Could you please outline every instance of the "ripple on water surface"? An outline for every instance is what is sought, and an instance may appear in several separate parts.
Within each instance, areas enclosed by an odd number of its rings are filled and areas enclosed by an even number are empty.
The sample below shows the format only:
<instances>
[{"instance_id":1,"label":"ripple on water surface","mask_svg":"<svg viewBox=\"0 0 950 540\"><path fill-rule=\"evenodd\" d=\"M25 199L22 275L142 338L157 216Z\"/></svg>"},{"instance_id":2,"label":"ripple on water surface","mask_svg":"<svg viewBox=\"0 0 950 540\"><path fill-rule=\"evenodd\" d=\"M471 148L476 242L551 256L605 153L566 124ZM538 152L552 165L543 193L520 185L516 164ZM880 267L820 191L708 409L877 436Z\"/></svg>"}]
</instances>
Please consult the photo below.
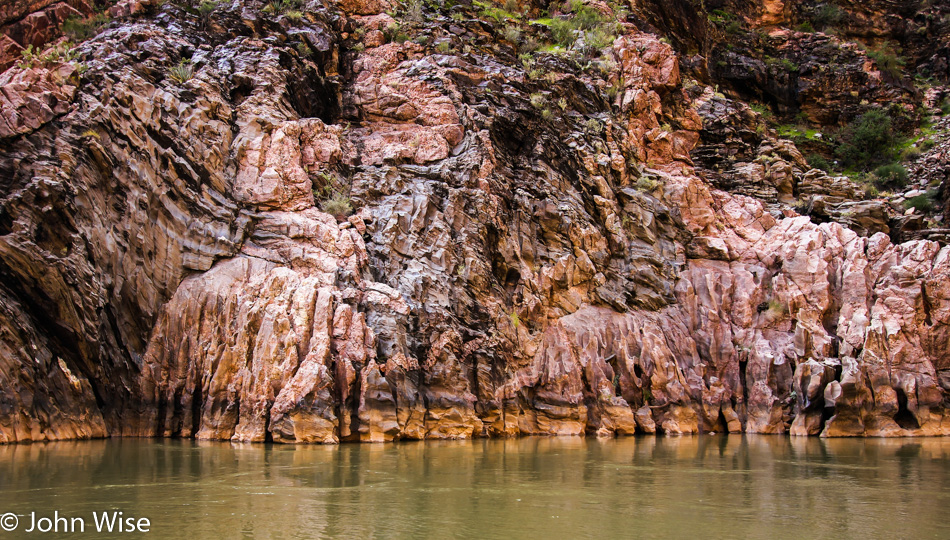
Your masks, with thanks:
<instances>
[{"instance_id":1,"label":"ripple on water surface","mask_svg":"<svg viewBox=\"0 0 950 540\"><path fill-rule=\"evenodd\" d=\"M26 527L32 510L41 515L85 516L89 533L92 512L114 510L151 519L150 538L274 538L653 538L690 536L748 538L948 538L950 529L944 518L950 499L950 439L850 440L799 439L776 436L703 436L666 438L643 437L606 440L574 438L534 438L448 442L410 442L380 445L288 446L132 439L0 446L0 513L15 512Z\"/></svg>"}]
</instances>

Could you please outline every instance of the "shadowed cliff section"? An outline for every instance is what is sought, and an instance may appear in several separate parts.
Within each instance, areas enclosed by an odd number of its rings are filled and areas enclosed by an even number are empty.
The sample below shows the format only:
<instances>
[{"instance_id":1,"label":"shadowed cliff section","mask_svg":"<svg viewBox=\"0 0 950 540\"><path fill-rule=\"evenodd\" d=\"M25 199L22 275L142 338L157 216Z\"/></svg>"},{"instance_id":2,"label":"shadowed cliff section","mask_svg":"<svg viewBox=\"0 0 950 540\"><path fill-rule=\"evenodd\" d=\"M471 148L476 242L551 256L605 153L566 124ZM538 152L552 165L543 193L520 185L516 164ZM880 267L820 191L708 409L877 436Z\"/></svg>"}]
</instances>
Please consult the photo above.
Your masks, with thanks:
<instances>
[{"instance_id":1,"label":"shadowed cliff section","mask_svg":"<svg viewBox=\"0 0 950 540\"><path fill-rule=\"evenodd\" d=\"M0 348L0 437L4 442L106 436L175 436L248 441L323 442L557 434L691 433L699 431L891 436L945 434L950 299L942 286L950 272L950 250L931 240L893 245L877 221L853 212L818 224L791 209L802 192L839 206L857 202L853 183L810 169L794 143L756 130L756 114L710 87L680 77L681 58L669 45L603 5L603 20L622 20L613 38L594 51L579 38L567 53L537 52L521 59L512 33L487 23L480 6L395 6L311 1L294 6L218 5L206 13L186 5L120 4L119 18L76 49L76 62L44 62L3 72L5 130L0 141ZM550 30L511 17L543 38Z\"/></svg>"}]
</instances>

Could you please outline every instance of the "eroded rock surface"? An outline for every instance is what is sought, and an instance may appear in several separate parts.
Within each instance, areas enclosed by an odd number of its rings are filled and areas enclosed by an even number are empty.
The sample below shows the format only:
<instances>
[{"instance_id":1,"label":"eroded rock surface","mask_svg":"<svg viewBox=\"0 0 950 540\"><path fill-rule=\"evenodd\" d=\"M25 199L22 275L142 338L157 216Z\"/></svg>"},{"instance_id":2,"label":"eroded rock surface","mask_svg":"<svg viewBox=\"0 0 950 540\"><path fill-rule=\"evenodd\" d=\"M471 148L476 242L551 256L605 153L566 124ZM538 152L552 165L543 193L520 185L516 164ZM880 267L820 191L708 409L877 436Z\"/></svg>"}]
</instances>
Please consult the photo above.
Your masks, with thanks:
<instances>
[{"instance_id":1,"label":"eroded rock surface","mask_svg":"<svg viewBox=\"0 0 950 540\"><path fill-rule=\"evenodd\" d=\"M950 249L930 240L893 244L875 205L854 206L854 185L810 170L793 143L755 133L755 115L705 88L685 88L673 47L629 23L605 52L605 70L586 70L554 54L542 60L551 77L539 79L477 21L428 12L426 42L390 40L384 2L313 3L300 21L248 7L222 7L207 21L165 4L157 13L117 23L78 49L87 70L74 82L67 66L5 71L0 136L0 439L4 442L126 435L317 443L490 436L729 432L900 436L950 434L945 398L950 388ZM779 207L804 194L831 217L824 224ZM357 212L323 212L322 198L340 189ZM184 58L194 67L191 79L168 76Z\"/></svg>"}]
</instances>

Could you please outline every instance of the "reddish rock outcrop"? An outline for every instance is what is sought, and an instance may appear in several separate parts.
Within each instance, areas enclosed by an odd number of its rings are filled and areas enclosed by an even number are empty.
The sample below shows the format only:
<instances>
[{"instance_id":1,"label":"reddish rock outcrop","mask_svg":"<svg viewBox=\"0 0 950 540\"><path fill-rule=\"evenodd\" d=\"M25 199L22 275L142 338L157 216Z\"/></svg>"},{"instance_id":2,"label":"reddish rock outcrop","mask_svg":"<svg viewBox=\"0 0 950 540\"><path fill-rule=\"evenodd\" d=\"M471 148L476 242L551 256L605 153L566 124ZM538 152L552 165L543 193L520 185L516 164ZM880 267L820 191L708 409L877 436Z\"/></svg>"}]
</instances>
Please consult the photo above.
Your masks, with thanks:
<instances>
[{"instance_id":1,"label":"reddish rock outcrop","mask_svg":"<svg viewBox=\"0 0 950 540\"><path fill-rule=\"evenodd\" d=\"M13 0L0 7L0 74L20 60L22 51L30 46L38 52L62 36L62 24L70 18L79 18L93 12L87 0L32 0L28 1Z\"/></svg>"},{"instance_id":2,"label":"reddish rock outcrop","mask_svg":"<svg viewBox=\"0 0 950 540\"><path fill-rule=\"evenodd\" d=\"M57 116L66 113L75 94L77 81L75 66L69 63L25 69L9 70L0 75L0 139L8 138L27 133L31 133Z\"/></svg>"}]
</instances>

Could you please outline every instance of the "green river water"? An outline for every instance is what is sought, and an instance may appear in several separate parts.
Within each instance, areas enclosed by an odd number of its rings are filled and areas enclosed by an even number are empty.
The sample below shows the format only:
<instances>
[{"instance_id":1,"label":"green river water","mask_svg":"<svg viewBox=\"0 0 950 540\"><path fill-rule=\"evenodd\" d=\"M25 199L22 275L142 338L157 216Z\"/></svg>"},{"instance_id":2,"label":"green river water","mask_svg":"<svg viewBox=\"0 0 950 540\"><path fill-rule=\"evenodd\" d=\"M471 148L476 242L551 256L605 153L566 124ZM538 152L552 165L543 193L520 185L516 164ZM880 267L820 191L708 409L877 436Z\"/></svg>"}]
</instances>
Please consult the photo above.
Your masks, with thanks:
<instances>
[{"instance_id":1,"label":"green river water","mask_svg":"<svg viewBox=\"0 0 950 540\"><path fill-rule=\"evenodd\" d=\"M827 440L764 436L700 436L620 439L546 438L326 446L253 445L172 440L115 440L0 446L0 513L17 515L15 532L0 531L0 538L177 538L189 539L396 538L525 538L545 540L591 538L950 538L950 439ZM148 532L97 533L95 518L109 512L149 520ZM36 520L48 527L57 516L71 519L74 531L82 520L84 533L69 534L63 518L58 533L26 532Z\"/></svg>"}]
</instances>

